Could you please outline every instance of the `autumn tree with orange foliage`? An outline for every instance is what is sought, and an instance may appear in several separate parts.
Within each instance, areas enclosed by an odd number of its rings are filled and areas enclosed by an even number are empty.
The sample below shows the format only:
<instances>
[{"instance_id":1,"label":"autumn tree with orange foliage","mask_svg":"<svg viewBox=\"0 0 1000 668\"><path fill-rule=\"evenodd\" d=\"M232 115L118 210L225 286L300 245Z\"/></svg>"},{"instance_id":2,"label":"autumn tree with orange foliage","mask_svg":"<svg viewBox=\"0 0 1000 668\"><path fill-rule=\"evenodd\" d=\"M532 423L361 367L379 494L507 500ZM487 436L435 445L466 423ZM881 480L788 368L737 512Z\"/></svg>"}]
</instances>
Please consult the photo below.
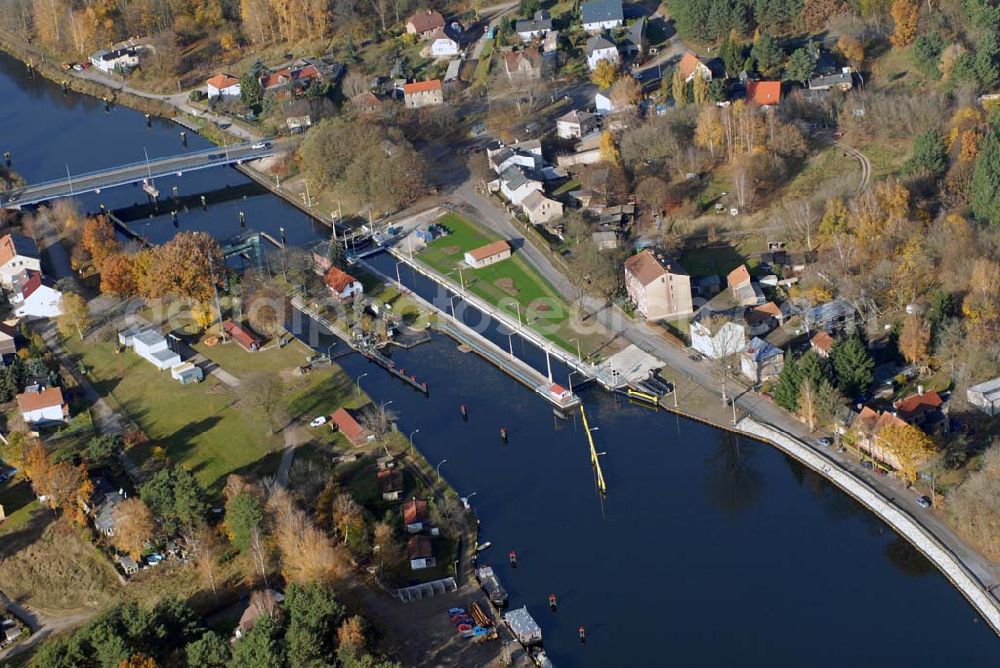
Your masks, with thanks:
<instances>
[{"instance_id":1,"label":"autumn tree with orange foliage","mask_svg":"<svg viewBox=\"0 0 1000 668\"><path fill-rule=\"evenodd\" d=\"M90 254L92 264L97 271L101 272L104 261L110 256L120 251L120 245L116 236L114 227L110 220L104 215L99 215L88 218L83 227L81 242L82 247Z\"/></svg>"},{"instance_id":2,"label":"autumn tree with orange foliage","mask_svg":"<svg viewBox=\"0 0 1000 668\"><path fill-rule=\"evenodd\" d=\"M364 619L357 615L355 615L344 620L337 631L338 647L348 647L358 650L364 649L366 643L365 632L365 624Z\"/></svg>"},{"instance_id":3,"label":"autumn tree with orange foliage","mask_svg":"<svg viewBox=\"0 0 1000 668\"><path fill-rule=\"evenodd\" d=\"M145 544L153 537L155 526L153 515L144 502L137 498L130 498L119 502L113 509L112 514L115 528L110 540L114 546L137 559L145 548Z\"/></svg>"},{"instance_id":4,"label":"autumn tree with orange foliage","mask_svg":"<svg viewBox=\"0 0 1000 668\"><path fill-rule=\"evenodd\" d=\"M135 295L138 288L135 272L136 268L133 256L125 253L117 253L106 258L101 269L100 291L105 294L112 294L123 298L127 298Z\"/></svg>"},{"instance_id":5,"label":"autumn tree with orange foliage","mask_svg":"<svg viewBox=\"0 0 1000 668\"><path fill-rule=\"evenodd\" d=\"M917 427L905 423L885 426L878 433L878 440L880 445L895 456L900 466L899 471L910 484L916 481L919 468L925 464L936 452L936 447L930 437Z\"/></svg>"},{"instance_id":6,"label":"autumn tree with orange foliage","mask_svg":"<svg viewBox=\"0 0 1000 668\"><path fill-rule=\"evenodd\" d=\"M895 26L893 34L890 40L893 47L900 48L907 46L912 43L916 36L919 17L919 7L916 0L892 0L891 13Z\"/></svg>"},{"instance_id":7,"label":"autumn tree with orange foliage","mask_svg":"<svg viewBox=\"0 0 1000 668\"><path fill-rule=\"evenodd\" d=\"M143 270L138 281L139 293L145 298L159 298L169 295L183 299L205 302L213 298L215 288L219 287L225 274L225 264L219 243L205 232L181 232L170 241L153 250L148 267Z\"/></svg>"},{"instance_id":8,"label":"autumn tree with orange foliage","mask_svg":"<svg viewBox=\"0 0 1000 668\"><path fill-rule=\"evenodd\" d=\"M273 517L275 530L275 541L281 555L282 571L288 581L304 583L315 581L327 583L343 578L349 571L349 556L344 548L334 544L327 534L318 528L304 512L296 506L290 494L279 487L269 498L267 507Z\"/></svg>"},{"instance_id":9,"label":"autumn tree with orange foliage","mask_svg":"<svg viewBox=\"0 0 1000 668\"><path fill-rule=\"evenodd\" d=\"M854 68L859 69L863 63L866 55L864 45L858 38L846 34L840 36L836 45L836 49Z\"/></svg>"},{"instance_id":10,"label":"autumn tree with orange foliage","mask_svg":"<svg viewBox=\"0 0 1000 668\"><path fill-rule=\"evenodd\" d=\"M137 653L131 655L128 659L124 660L119 664L119 668L157 668L158 664L153 658L141 653Z\"/></svg>"},{"instance_id":11,"label":"autumn tree with orange foliage","mask_svg":"<svg viewBox=\"0 0 1000 668\"><path fill-rule=\"evenodd\" d=\"M931 337L931 325L919 315L910 315L905 320L899 336L899 350L907 361L911 363L924 363L928 356Z\"/></svg>"}]
</instances>

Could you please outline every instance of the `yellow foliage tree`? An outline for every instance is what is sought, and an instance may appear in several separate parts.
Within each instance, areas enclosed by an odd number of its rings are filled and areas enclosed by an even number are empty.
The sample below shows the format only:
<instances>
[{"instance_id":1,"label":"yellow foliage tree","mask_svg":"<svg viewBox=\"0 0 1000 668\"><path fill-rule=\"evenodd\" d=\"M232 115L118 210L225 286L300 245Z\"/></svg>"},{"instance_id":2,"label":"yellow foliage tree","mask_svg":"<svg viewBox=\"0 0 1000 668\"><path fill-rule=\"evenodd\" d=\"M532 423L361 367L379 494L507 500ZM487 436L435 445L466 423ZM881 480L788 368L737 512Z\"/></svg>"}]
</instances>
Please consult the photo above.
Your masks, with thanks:
<instances>
[{"instance_id":1,"label":"yellow foliage tree","mask_svg":"<svg viewBox=\"0 0 1000 668\"><path fill-rule=\"evenodd\" d=\"M910 315L905 320L899 336L898 346L905 359L911 363L923 363L928 355L931 336L931 329L929 323L918 315Z\"/></svg>"},{"instance_id":2,"label":"yellow foliage tree","mask_svg":"<svg viewBox=\"0 0 1000 668\"><path fill-rule=\"evenodd\" d=\"M613 134L609 131L606 131L601 134L599 152L602 160L611 164L616 165L620 164L620 154L615 142Z\"/></svg>"},{"instance_id":3,"label":"yellow foliage tree","mask_svg":"<svg viewBox=\"0 0 1000 668\"><path fill-rule=\"evenodd\" d=\"M610 88L615 82L618 76L618 70L615 64L605 59L601 59L598 63L591 75L592 82L602 89Z\"/></svg>"},{"instance_id":4,"label":"yellow foliage tree","mask_svg":"<svg viewBox=\"0 0 1000 668\"><path fill-rule=\"evenodd\" d=\"M116 547L130 554L133 558L137 558L141 555L146 543L152 538L155 526L152 513L146 505L138 498L129 498L116 505L112 511L115 527L111 540Z\"/></svg>"},{"instance_id":5,"label":"yellow foliage tree","mask_svg":"<svg viewBox=\"0 0 1000 668\"><path fill-rule=\"evenodd\" d=\"M704 105L708 98L709 86L707 81L699 72L693 79L692 91L694 103L698 106Z\"/></svg>"},{"instance_id":6,"label":"yellow foliage tree","mask_svg":"<svg viewBox=\"0 0 1000 668\"><path fill-rule=\"evenodd\" d=\"M919 16L919 8L916 0L892 0L891 13L895 26L894 32L890 40L893 46L900 49L912 43L916 36Z\"/></svg>"},{"instance_id":7,"label":"yellow foliage tree","mask_svg":"<svg viewBox=\"0 0 1000 668\"><path fill-rule=\"evenodd\" d=\"M852 36L844 34L840 37L836 45L836 49L854 68L860 68L865 59L865 51L863 43L858 39Z\"/></svg>"},{"instance_id":8,"label":"yellow foliage tree","mask_svg":"<svg viewBox=\"0 0 1000 668\"><path fill-rule=\"evenodd\" d=\"M882 428L878 433L878 440L880 446L895 456L900 466L899 471L908 482L912 483L916 480L918 471L936 452L936 447L930 437L920 429L908 424L893 424Z\"/></svg>"}]
</instances>

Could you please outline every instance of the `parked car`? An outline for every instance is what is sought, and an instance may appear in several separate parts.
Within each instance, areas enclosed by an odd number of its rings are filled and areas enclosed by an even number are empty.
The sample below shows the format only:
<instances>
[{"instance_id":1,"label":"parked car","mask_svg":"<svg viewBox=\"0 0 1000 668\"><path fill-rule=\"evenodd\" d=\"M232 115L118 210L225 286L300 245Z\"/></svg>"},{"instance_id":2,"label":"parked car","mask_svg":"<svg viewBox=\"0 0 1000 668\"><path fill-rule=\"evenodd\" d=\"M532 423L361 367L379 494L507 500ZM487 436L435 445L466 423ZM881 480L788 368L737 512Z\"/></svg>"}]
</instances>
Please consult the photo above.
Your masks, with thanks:
<instances>
[{"instance_id":1,"label":"parked car","mask_svg":"<svg viewBox=\"0 0 1000 668\"><path fill-rule=\"evenodd\" d=\"M251 147L251 149L258 150L268 148L269 143L267 142L257 142L259 143L254 143Z\"/></svg>"},{"instance_id":2,"label":"parked car","mask_svg":"<svg viewBox=\"0 0 1000 668\"><path fill-rule=\"evenodd\" d=\"M78 63L73 65L73 70L77 71L81 71L85 70L83 65Z\"/></svg>"},{"instance_id":3,"label":"parked car","mask_svg":"<svg viewBox=\"0 0 1000 668\"><path fill-rule=\"evenodd\" d=\"M817 445L824 447L828 447L832 444L833 440L827 437L823 437L816 440Z\"/></svg>"},{"instance_id":4,"label":"parked car","mask_svg":"<svg viewBox=\"0 0 1000 668\"><path fill-rule=\"evenodd\" d=\"M310 421L310 426L314 428L326 424L328 420L328 416L319 416Z\"/></svg>"},{"instance_id":5,"label":"parked car","mask_svg":"<svg viewBox=\"0 0 1000 668\"><path fill-rule=\"evenodd\" d=\"M927 509L931 507L931 500L926 496L921 496L916 499L917 504L923 508Z\"/></svg>"},{"instance_id":6,"label":"parked car","mask_svg":"<svg viewBox=\"0 0 1000 668\"><path fill-rule=\"evenodd\" d=\"M861 466L866 469L871 470L875 467L874 466L872 462L868 460L864 460L861 462Z\"/></svg>"}]
</instances>

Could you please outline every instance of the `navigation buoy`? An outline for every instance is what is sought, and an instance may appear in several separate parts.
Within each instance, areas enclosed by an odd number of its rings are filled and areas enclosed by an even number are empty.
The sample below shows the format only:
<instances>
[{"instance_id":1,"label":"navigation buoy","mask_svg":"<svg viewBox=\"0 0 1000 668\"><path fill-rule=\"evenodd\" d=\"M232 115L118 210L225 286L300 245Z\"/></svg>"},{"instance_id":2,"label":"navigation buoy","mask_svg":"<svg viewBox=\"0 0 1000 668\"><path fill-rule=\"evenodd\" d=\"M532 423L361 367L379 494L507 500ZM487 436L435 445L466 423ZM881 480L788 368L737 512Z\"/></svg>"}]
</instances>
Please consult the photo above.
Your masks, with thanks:
<instances>
[{"instance_id":1,"label":"navigation buoy","mask_svg":"<svg viewBox=\"0 0 1000 668\"><path fill-rule=\"evenodd\" d=\"M147 128L151 128L151 114L147 112L145 114L146 126Z\"/></svg>"},{"instance_id":2,"label":"navigation buoy","mask_svg":"<svg viewBox=\"0 0 1000 668\"><path fill-rule=\"evenodd\" d=\"M179 227L178 217L177 213L179 213L175 210L174 210L172 211L171 212L172 222L175 229Z\"/></svg>"},{"instance_id":3,"label":"navigation buoy","mask_svg":"<svg viewBox=\"0 0 1000 668\"><path fill-rule=\"evenodd\" d=\"M187 143L186 132L181 130L180 135L182 146L187 147Z\"/></svg>"},{"instance_id":4,"label":"navigation buoy","mask_svg":"<svg viewBox=\"0 0 1000 668\"><path fill-rule=\"evenodd\" d=\"M555 612L557 608L557 596L553 593L548 596L548 604L551 611Z\"/></svg>"},{"instance_id":5,"label":"navigation buoy","mask_svg":"<svg viewBox=\"0 0 1000 668\"><path fill-rule=\"evenodd\" d=\"M109 112L110 110L110 100L107 96L103 96L102 99L104 103L104 108L105 112Z\"/></svg>"},{"instance_id":6,"label":"navigation buoy","mask_svg":"<svg viewBox=\"0 0 1000 668\"><path fill-rule=\"evenodd\" d=\"M464 421L468 421L468 412L467 405L463 403L463 404L460 405L460 412L462 417Z\"/></svg>"},{"instance_id":7,"label":"navigation buoy","mask_svg":"<svg viewBox=\"0 0 1000 668\"><path fill-rule=\"evenodd\" d=\"M5 163L8 168L11 167L12 162L11 153L9 150L5 150L3 154L4 159Z\"/></svg>"},{"instance_id":8,"label":"navigation buoy","mask_svg":"<svg viewBox=\"0 0 1000 668\"><path fill-rule=\"evenodd\" d=\"M504 444L508 443L508 429L505 427L501 427L500 430L500 436Z\"/></svg>"},{"instance_id":9,"label":"navigation buoy","mask_svg":"<svg viewBox=\"0 0 1000 668\"><path fill-rule=\"evenodd\" d=\"M511 550L508 556L510 564L512 567L516 568L518 564L518 558L516 552L513 550Z\"/></svg>"},{"instance_id":10,"label":"navigation buoy","mask_svg":"<svg viewBox=\"0 0 1000 668\"><path fill-rule=\"evenodd\" d=\"M246 216L245 212L241 210L240 212L239 210L239 221L241 229L246 227Z\"/></svg>"},{"instance_id":11,"label":"navigation buoy","mask_svg":"<svg viewBox=\"0 0 1000 668\"><path fill-rule=\"evenodd\" d=\"M206 196L201 194L200 199L203 210L207 210L207 203Z\"/></svg>"},{"instance_id":12,"label":"navigation buoy","mask_svg":"<svg viewBox=\"0 0 1000 668\"><path fill-rule=\"evenodd\" d=\"M586 632L584 626L581 625L578 629L579 639L581 643L586 643Z\"/></svg>"}]
</instances>

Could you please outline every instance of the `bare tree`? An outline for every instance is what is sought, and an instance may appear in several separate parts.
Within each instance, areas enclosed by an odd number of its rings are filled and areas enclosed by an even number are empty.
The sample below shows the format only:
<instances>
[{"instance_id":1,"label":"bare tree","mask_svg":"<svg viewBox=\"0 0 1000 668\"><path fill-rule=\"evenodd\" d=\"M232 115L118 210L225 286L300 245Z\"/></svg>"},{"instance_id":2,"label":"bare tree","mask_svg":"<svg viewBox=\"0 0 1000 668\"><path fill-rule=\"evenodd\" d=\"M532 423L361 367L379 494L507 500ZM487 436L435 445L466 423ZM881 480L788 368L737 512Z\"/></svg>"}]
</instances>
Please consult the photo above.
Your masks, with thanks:
<instances>
[{"instance_id":1,"label":"bare tree","mask_svg":"<svg viewBox=\"0 0 1000 668\"><path fill-rule=\"evenodd\" d=\"M197 567L199 572L212 589L213 596L217 596L217 582L220 570L220 560L223 550L222 544L216 532L206 525L201 525L188 532L185 538L185 544Z\"/></svg>"},{"instance_id":2,"label":"bare tree","mask_svg":"<svg viewBox=\"0 0 1000 668\"><path fill-rule=\"evenodd\" d=\"M785 223L789 231L796 239L805 243L807 250L813 250L812 240L820 219L819 211L815 208L810 200L804 198L784 202L783 210Z\"/></svg>"}]
</instances>

